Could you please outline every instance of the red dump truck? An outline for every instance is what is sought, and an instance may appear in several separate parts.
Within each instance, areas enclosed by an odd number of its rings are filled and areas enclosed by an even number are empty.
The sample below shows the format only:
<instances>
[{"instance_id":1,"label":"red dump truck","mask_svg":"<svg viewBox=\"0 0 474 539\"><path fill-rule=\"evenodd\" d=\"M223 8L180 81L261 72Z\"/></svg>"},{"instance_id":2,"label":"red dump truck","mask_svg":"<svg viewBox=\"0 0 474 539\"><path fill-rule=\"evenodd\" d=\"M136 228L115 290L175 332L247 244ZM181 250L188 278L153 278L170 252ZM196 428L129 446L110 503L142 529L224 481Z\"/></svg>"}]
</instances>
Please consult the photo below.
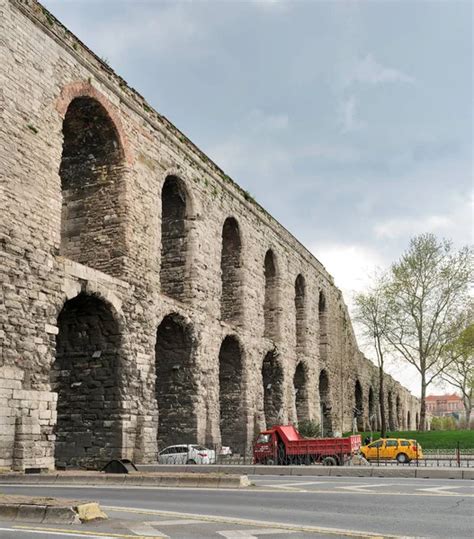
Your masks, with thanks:
<instances>
[{"instance_id":1,"label":"red dump truck","mask_svg":"<svg viewBox=\"0 0 474 539\"><path fill-rule=\"evenodd\" d=\"M353 435L343 438L303 438L292 424L283 426L275 426L260 433L254 445L253 454L255 464L278 464L282 465L293 464L308 464L321 463L325 465L343 465L346 459L358 453L361 446L361 435Z\"/></svg>"}]
</instances>

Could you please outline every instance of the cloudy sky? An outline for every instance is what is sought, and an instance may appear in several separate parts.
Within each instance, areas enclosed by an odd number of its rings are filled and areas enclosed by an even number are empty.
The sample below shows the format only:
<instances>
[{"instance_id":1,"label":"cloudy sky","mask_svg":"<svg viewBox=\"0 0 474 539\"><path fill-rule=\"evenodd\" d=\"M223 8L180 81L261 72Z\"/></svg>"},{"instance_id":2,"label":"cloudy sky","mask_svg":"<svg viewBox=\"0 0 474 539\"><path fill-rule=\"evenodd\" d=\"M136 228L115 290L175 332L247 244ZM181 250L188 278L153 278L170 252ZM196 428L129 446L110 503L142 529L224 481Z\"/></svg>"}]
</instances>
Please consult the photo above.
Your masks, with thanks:
<instances>
[{"instance_id":1,"label":"cloudy sky","mask_svg":"<svg viewBox=\"0 0 474 539\"><path fill-rule=\"evenodd\" d=\"M413 235L429 231L451 239L459 246L472 241L473 178L472 37L472 4L469 0L339 1L237 1L43 0L44 5L80 38L187 135L315 254L334 276L350 307L352 294L367 285L367 276L377 266L383 267L399 257ZM389 371L417 392L419 384L405 368L393 365Z\"/></svg>"}]
</instances>

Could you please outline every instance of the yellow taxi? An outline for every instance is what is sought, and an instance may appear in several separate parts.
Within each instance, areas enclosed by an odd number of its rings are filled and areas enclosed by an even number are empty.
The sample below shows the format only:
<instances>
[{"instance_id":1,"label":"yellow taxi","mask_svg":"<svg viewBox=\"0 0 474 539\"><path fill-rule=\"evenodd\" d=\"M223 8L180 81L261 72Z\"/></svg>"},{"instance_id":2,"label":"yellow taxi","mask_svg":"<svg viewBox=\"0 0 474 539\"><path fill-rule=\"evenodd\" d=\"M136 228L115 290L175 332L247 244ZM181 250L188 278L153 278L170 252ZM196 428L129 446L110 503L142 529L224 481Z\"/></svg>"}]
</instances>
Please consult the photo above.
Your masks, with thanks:
<instances>
[{"instance_id":1,"label":"yellow taxi","mask_svg":"<svg viewBox=\"0 0 474 539\"><path fill-rule=\"evenodd\" d=\"M414 440L395 438L380 438L374 442L360 447L361 454L368 460L396 460L400 463L407 463L414 460L423 458L422 447Z\"/></svg>"}]
</instances>

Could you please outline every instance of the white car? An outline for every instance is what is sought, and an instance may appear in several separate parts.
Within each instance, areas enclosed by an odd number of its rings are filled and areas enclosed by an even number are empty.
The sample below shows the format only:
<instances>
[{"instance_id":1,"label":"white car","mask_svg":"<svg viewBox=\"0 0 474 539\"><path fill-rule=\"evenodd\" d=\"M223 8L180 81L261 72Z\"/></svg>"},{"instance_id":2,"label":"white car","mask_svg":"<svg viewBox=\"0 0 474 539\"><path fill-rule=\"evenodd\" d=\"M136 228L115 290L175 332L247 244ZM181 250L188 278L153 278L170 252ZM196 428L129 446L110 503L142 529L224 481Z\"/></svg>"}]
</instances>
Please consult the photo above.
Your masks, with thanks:
<instances>
[{"instance_id":1,"label":"white car","mask_svg":"<svg viewBox=\"0 0 474 539\"><path fill-rule=\"evenodd\" d=\"M158 453L158 464L215 464L215 451L211 450L199 445L187 444L180 444L178 445L168 446Z\"/></svg>"}]
</instances>

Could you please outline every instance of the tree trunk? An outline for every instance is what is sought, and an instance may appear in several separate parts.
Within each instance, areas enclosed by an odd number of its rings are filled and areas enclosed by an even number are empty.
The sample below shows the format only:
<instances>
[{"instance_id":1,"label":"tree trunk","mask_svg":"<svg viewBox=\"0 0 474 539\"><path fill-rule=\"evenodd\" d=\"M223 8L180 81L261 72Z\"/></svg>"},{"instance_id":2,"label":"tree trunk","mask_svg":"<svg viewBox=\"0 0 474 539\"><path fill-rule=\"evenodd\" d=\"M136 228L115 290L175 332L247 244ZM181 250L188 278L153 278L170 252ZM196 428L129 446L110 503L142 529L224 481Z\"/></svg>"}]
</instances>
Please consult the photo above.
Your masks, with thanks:
<instances>
[{"instance_id":1,"label":"tree trunk","mask_svg":"<svg viewBox=\"0 0 474 539\"><path fill-rule=\"evenodd\" d=\"M426 379L424 371L421 377L421 405L420 410L419 427L419 431L426 431Z\"/></svg>"},{"instance_id":2,"label":"tree trunk","mask_svg":"<svg viewBox=\"0 0 474 539\"><path fill-rule=\"evenodd\" d=\"M472 400L465 397L463 400L464 407L465 409L466 425L466 429L470 429L470 420L472 404Z\"/></svg>"},{"instance_id":3,"label":"tree trunk","mask_svg":"<svg viewBox=\"0 0 474 539\"><path fill-rule=\"evenodd\" d=\"M381 437L384 438L386 437L386 418L385 407L384 384L384 377L383 364L379 368L379 401L380 405L381 423Z\"/></svg>"}]
</instances>

